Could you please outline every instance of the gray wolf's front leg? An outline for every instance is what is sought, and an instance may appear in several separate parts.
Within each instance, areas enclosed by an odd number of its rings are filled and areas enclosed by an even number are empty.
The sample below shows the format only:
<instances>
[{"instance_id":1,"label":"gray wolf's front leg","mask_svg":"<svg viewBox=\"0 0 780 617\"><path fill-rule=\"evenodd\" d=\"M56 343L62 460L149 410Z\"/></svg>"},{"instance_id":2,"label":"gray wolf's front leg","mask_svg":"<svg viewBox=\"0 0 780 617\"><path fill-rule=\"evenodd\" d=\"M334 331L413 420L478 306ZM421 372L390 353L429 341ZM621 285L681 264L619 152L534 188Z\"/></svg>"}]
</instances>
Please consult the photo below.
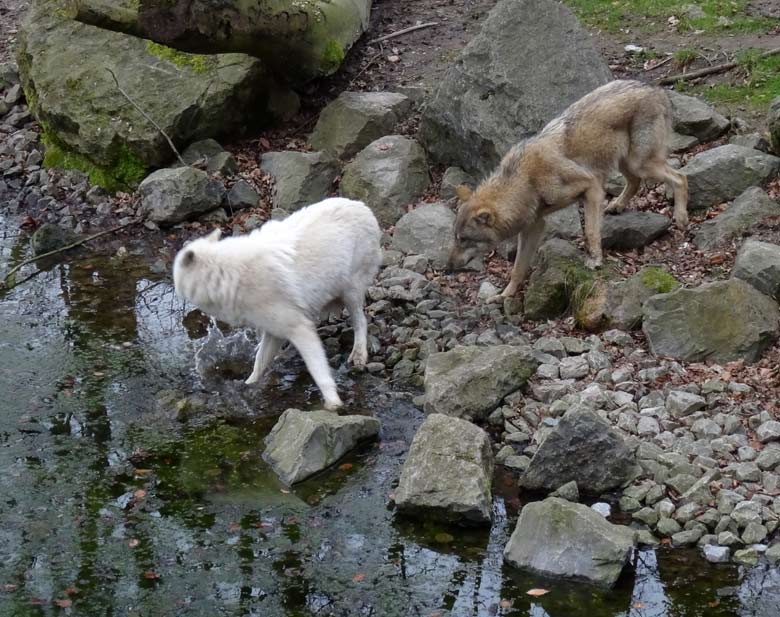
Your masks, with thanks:
<instances>
[{"instance_id":1,"label":"gray wolf's front leg","mask_svg":"<svg viewBox=\"0 0 780 617\"><path fill-rule=\"evenodd\" d=\"M544 219L541 216L528 227L521 232L518 236L518 248L513 268L510 277L510 282L500 295L504 297L508 297L513 296L525 280L528 274L531 263L543 236L545 225Z\"/></svg>"}]
</instances>

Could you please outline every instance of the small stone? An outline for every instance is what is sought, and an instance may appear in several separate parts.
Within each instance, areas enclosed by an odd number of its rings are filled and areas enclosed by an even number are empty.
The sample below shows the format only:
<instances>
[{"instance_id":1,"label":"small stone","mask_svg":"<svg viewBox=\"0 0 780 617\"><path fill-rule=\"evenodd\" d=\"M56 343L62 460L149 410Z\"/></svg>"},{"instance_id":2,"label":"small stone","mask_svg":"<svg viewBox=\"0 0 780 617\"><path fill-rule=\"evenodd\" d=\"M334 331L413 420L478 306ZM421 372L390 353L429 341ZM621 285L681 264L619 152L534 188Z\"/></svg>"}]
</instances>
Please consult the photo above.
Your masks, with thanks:
<instances>
[{"instance_id":1,"label":"small stone","mask_svg":"<svg viewBox=\"0 0 780 617\"><path fill-rule=\"evenodd\" d=\"M637 511L632 514L632 518L641 522L649 526L655 526L659 519L658 513L653 508L645 507Z\"/></svg>"},{"instance_id":2,"label":"small stone","mask_svg":"<svg viewBox=\"0 0 780 617\"><path fill-rule=\"evenodd\" d=\"M572 357L567 357L562 359L559 368L561 379L579 379L588 375L590 371L590 367L586 358L579 356Z\"/></svg>"},{"instance_id":3,"label":"small stone","mask_svg":"<svg viewBox=\"0 0 780 617\"><path fill-rule=\"evenodd\" d=\"M557 497L576 503L579 501L579 490L575 481L571 481L563 485L553 492L550 496Z\"/></svg>"},{"instance_id":4,"label":"small stone","mask_svg":"<svg viewBox=\"0 0 780 617\"><path fill-rule=\"evenodd\" d=\"M749 547L744 549L735 551L733 559L734 563L741 565L753 566L757 564L759 557L758 551L754 547Z\"/></svg>"},{"instance_id":5,"label":"small stone","mask_svg":"<svg viewBox=\"0 0 780 617\"><path fill-rule=\"evenodd\" d=\"M702 397L685 391L676 390L669 393L666 400L666 408L672 417L679 418L687 416L698 410L703 409L706 404L706 400Z\"/></svg>"},{"instance_id":6,"label":"small stone","mask_svg":"<svg viewBox=\"0 0 780 617\"><path fill-rule=\"evenodd\" d=\"M762 477L761 471L756 463L749 462L747 463L741 463L735 466L735 476L738 481L745 482L760 482Z\"/></svg>"},{"instance_id":7,"label":"small stone","mask_svg":"<svg viewBox=\"0 0 780 617\"><path fill-rule=\"evenodd\" d=\"M769 563L773 565L780 562L780 542L772 544L765 552L765 556L769 562Z\"/></svg>"},{"instance_id":8,"label":"small stone","mask_svg":"<svg viewBox=\"0 0 780 617\"><path fill-rule=\"evenodd\" d=\"M735 521L740 528L743 528L752 523L761 524L762 521L760 511L760 505L756 502L744 500L736 504L736 505L730 513L730 517Z\"/></svg>"},{"instance_id":9,"label":"small stone","mask_svg":"<svg viewBox=\"0 0 780 617\"><path fill-rule=\"evenodd\" d=\"M604 517L609 518L611 514L611 507L608 503L604 502L598 502L591 505L591 509L592 509Z\"/></svg>"},{"instance_id":10,"label":"small stone","mask_svg":"<svg viewBox=\"0 0 780 617\"><path fill-rule=\"evenodd\" d=\"M689 546L697 543L697 542L703 534L701 529L696 529L684 530L671 536L673 547Z\"/></svg>"},{"instance_id":11,"label":"small stone","mask_svg":"<svg viewBox=\"0 0 780 617\"><path fill-rule=\"evenodd\" d=\"M766 538L768 533L767 529L764 525L753 522L748 524L742 534L742 540L744 543L749 545L758 543L762 541Z\"/></svg>"},{"instance_id":12,"label":"small stone","mask_svg":"<svg viewBox=\"0 0 780 617\"><path fill-rule=\"evenodd\" d=\"M552 337L541 337L534 343L533 348L538 351L551 355L557 358L565 358L567 355L566 349L559 339Z\"/></svg>"},{"instance_id":13,"label":"small stone","mask_svg":"<svg viewBox=\"0 0 780 617\"><path fill-rule=\"evenodd\" d=\"M780 440L780 422L774 420L770 420L760 425L756 431L759 440L763 443L767 443L771 441L776 441Z\"/></svg>"},{"instance_id":14,"label":"small stone","mask_svg":"<svg viewBox=\"0 0 780 617\"><path fill-rule=\"evenodd\" d=\"M720 546L708 544L702 547L702 553L709 563L728 563L730 556L730 549L725 546Z\"/></svg>"}]
</instances>

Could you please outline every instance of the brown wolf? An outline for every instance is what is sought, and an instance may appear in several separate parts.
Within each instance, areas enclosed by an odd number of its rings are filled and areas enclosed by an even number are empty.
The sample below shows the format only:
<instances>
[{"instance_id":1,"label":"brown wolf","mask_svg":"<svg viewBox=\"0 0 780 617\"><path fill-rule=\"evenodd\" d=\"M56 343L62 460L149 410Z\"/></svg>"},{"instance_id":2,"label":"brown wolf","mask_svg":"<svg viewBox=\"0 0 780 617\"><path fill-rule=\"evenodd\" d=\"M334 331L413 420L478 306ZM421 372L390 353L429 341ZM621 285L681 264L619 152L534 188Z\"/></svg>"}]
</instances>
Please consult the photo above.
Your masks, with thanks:
<instances>
[{"instance_id":1,"label":"brown wolf","mask_svg":"<svg viewBox=\"0 0 780 617\"><path fill-rule=\"evenodd\" d=\"M636 81L616 80L596 89L573 104L535 136L515 146L504 156L497 169L472 192L465 186L458 187L457 192L461 201L454 228L455 244L450 257L450 268L461 267L478 254L489 251L506 238L518 235L518 250L508 286L502 292L502 296L512 296L527 277L530 264L543 235L545 215L584 200L585 235L589 253L588 266L597 267L602 264L601 231L605 181L618 168L627 181L625 188L608 210L619 212L624 209L644 179L666 182L674 191L674 219L679 228L687 226L688 185L686 177L669 166L667 160L671 130L671 106L665 91Z\"/></svg>"}]
</instances>

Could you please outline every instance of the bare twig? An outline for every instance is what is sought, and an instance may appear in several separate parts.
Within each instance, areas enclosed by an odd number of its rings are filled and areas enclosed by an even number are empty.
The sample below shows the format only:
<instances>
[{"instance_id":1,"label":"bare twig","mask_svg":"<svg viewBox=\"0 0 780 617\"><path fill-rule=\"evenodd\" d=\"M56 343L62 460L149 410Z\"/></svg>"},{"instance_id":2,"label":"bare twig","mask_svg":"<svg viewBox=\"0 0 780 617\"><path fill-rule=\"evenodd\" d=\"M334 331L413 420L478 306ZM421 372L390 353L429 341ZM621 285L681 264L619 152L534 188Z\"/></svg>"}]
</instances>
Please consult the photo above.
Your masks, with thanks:
<instances>
[{"instance_id":1,"label":"bare twig","mask_svg":"<svg viewBox=\"0 0 780 617\"><path fill-rule=\"evenodd\" d=\"M23 267L40 259L46 257L63 252L82 245L90 241L109 234L114 233L120 230L140 222L140 219L136 219L128 223L106 230L100 232L79 240L65 246L33 257L23 261L11 269L5 276L0 288L7 288L9 279Z\"/></svg>"},{"instance_id":2,"label":"bare twig","mask_svg":"<svg viewBox=\"0 0 780 617\"><path fill-rule=\"evenodd\" d=\"M739 62L734 61L712 66L682 74L668 76L663 78L658 81L658 85L665 85L672 84L678 81L687 81L712 74L728 71L738 66ZM767 51L759 55L758 58L762 59L780 54L780 47Z\"/></svg>"},{"instance_id":3,"label":"bare twig","mask_svg":"<svg viewBox=\"0 0 780 617\"><path fill-rule=\"evenodd\" d=\"M349 90L359 77L368 70L368 68L382 55L381 51L368 60L366 64L355 76L350 82L347 87L347 90Z\"/></svg>"},{"instance_id":4,"label":"bare twig","mask_svg":"<svg viewBox=\"0 0 780 617\"><path fill-rule=\"evenodd\" d=\"M162 134L167 141L170 147L175 154L182 166L187 166L178 150L169 136L123 89L119 83L115 73L110 68L106 67L106 69L111 75L119 91L139 112L150 123Z\"/></svg>"},{"instance_id":5,"label":"bare twig","mask_svg":"<svg viewBox=\"0 0 780 617\"><path fill-rule=\"evenodd\" d=\"M409 27L372 40L367 43L370 45L375 44L401 36L414 31L439 25L439 22L429 22Z\"/></svg>"},{"instance_id":6,"label":"bare twig","mask_svg":"<svg viewBox=\"0 0 780 617\"><path fill-rule=\"evenodd\" d=\"M654 70L663 66L671 61L672 61L673 57L671 56L656 64L648 67L649 68L644 69L644 71L649 71Z\"/></svg>"}]
</instances>

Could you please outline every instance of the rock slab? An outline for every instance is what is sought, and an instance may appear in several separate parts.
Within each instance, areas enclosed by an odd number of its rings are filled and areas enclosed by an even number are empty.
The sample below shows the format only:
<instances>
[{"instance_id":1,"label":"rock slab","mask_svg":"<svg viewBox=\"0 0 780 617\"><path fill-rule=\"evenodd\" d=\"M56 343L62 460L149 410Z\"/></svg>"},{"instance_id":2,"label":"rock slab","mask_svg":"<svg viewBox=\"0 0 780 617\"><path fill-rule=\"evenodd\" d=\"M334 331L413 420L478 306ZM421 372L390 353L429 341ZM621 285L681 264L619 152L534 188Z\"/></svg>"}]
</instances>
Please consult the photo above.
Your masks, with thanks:
<instances>
[{"instance_id":1,"label":"rock slab","mask_svg":"<svg viewBox=\"0 0 780 617\"><path fill-rule=\"evenodd\" d=\"M333 464L362 441L373 438L379 433L380 423L377 419L360 415L340 416L332 412L324 411L310 411L306 412L291 408L283 413L265 440L266 447L262 457L286 484L290 485L303 480Z\"/></svg>"},{"instance_id":2,"label":"rock slab","mask_svg":"<svg viewBox=\"0 0 780 617\"><path fill-rule=\"evenodd\" d=\"M404 464L395 497L396 506L401 512L451 523L468 525L490 523L492 506L491 486L494 461L489 438L485 431L468 421L439 414L430 414L416 433Z\"/></svg>"},{"instance_id":3,"label":"rock slab","mask_svg":"<svg viewBox=\"0 0 780 617\"><path fill-rule=\"evenodd\" d=\"M609 588L613 586L630 556L636 541L636 532L626 527L609 523L602 515L587 506L552 497L543 501L530 503L523 507L514 531L504 550L504 560L512 566L530 570L541 575L570 578Z\"/></svg>"},{"instance_id":4,"label":"rock slab","mask_svg":"<svg viewBox=\"0 0 780 617\"><path fill-rule=\"evenodd\" d=\"M746 281L762 293L780 301L780 245L748 239L743 244L737 256L732 272L732 276Z\"/></svg>"},{"instance_id":5,"label":"rock slab","mask_svg":"<svg viewBox=\"0 0 780 617\"><path fill-rule=\"evenodd\" d=\"M142 206L150 220L158 224L167 225L178 223L217 208L221 204L225 191L221 183L212 179L203 171L190 167L180 167L160 170L148 176L138 188Z\"/></svg>"},{"instance_id":6,"label":"rock slab","mask_svg":"<svg viewBox=\"0 0 780 617\"><path fill-rule=\"evenodd\" d=\"M260 168L274 177L273 206L291 212L326 198L330 192L334 180L339 170L337 163L328 156L320 152L305 152L290 151L286 152L274 152L263 154Z\"/></svg>"},{"instance_id":7,"label":"rock slab","mask_svg":"<svg viewBox=\"0 0 780 617\"><path fill-rule=\"evenodd\" d=\"M765 191L758 187L750 187L743 192L722 212L717 216L702 223L695 234L694 242L700 249L709 250L732 241L766 219L780 216L780 204L770 198Z\"/></svg>"},{"instance_id":8,"label":"rock slab","mask_svg":"<svg viewBox=\"0 0 780 617\"><path fill-rule=\"evenodd\" d=\"M434 268L440 269L446 267L454 242L453 232L455 217L455 213L443 203L422 204L403 216L395 226L391 248L410 255L422 255L426 257Z\"/></svg>"}]
</instances>

